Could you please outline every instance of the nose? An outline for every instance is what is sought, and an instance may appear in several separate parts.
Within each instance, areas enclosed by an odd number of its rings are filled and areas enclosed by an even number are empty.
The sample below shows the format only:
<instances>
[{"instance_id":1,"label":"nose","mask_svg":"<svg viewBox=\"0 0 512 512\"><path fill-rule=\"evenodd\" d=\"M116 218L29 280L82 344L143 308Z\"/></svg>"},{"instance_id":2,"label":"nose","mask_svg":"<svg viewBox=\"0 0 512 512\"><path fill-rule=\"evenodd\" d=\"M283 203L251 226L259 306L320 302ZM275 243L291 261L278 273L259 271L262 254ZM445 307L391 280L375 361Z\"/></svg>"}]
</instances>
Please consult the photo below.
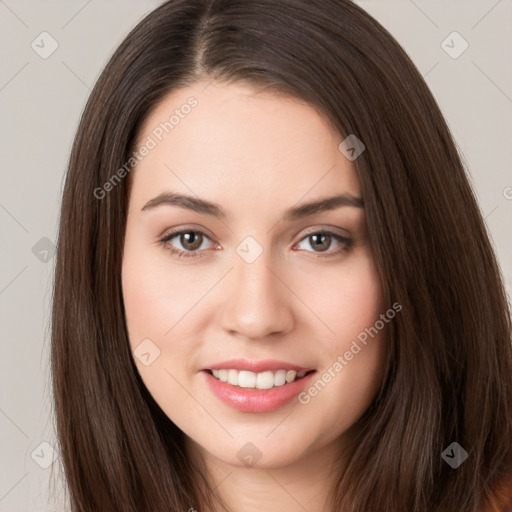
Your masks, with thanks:
<instances>
[{"instance_id":1,"label":"nose","mask_svg":"<svg viewBox=\"0 0 512 512\"><path fill-rule=\"evenodd\" d=\"M285 284L286 278L275 268L265 250L255 262L248 263L237 255L234 256L234 267L228 278L228 282L224 291L223 309L221 319L223 329L230 334L236 334L244 338L252 340L262 340L271 335L282 335L291 330L294 321L292 300L294 296Z\"/></svg>"}]
</instances>

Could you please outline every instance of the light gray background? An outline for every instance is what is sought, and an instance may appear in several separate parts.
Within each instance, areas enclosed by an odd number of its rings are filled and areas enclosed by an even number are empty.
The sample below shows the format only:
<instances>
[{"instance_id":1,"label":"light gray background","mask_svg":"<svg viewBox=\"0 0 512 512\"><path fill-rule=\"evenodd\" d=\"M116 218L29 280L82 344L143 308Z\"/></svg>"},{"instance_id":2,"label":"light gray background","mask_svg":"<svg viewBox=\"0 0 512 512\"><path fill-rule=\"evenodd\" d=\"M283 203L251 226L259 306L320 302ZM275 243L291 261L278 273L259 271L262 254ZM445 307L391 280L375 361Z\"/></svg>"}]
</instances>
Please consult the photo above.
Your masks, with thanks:
<instances>
[{"instance_id":1,"label":"light gray background","mask_svg":"<svg viewBox=\"0 0 512 512\"><path fill-rule=\"evenodd\" d=\"M115 48L134 25L160 2L147 0L64 0L56 1L0 0L0 115L2 122L0 145L2 183L0 195L1 259L0 283L1 337L0 378L0 511L11 512L66 510L59 481L55 482L57 495L50 498L50 468L40 467L51 463L55 437L51 415L49 360L49 320L53 266L52 245L56 239L60 198L67 161L81 111L97 77ZM384 25L402 45L425 77L450 126L467 165L502 268L509 297L512 287L512 242L510 237L512 221L512 34L509 26L512 15L512 0L447 1L409 0L363 0L358 3ZM456 30L470 45L457 59L448 56L441 43ZM37 36L47 31L58 43L58 49L45 60L31 47L32 41L48 50L50 41ZM454 53L461 48L462 41L450 37L446 43ZM60 460L57 453L53 469L58 474Z\"/></svg>"}]
</instances>

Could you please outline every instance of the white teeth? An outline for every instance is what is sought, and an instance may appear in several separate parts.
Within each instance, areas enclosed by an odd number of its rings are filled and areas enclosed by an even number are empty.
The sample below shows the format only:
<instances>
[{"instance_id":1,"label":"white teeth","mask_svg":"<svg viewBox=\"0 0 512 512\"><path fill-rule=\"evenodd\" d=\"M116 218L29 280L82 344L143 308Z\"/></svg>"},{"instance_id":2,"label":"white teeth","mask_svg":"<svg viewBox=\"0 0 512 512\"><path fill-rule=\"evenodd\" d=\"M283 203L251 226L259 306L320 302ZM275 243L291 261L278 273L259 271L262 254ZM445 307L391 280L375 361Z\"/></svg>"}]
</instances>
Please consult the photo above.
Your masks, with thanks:
<instances>
[{"instance_id":1,"label":"white teeth","mask_svg":"<svg viewBox=\"0 0 512 512\"><path fill-rule=\"evenodd\" d=\"M304 370L297 372L293 370L286 370L282 369L274 372L268 371L257 373L243 370L239 371L235 369L223 369L219 370L212 370L213 376L223 382L226 382L232 385L245 388L268 389L285 385L305 376L307 372Z\"/></svg>"},{"instance_id":2,"label":"white teeth","mask_svg":"<svg viewBox=\"0 0 512 512\"><path fill-rule=\"evenodd\" d=\"M252 388L256 387L256 374L252 372L248 371L240 371L238 377L238 385L241 387L248 388ZM233 370L231 371L237 372L237 370Z\"/></svg>"},{"instance_id":3,"label":"white teeth","mask_svg":"<svg viewBox=\"0 0 512 512\"><path fill-rule=\"evenodd\" d=\"M230 369L228 370L227 371L228 376L227 381L228 383L234 385L238 385L238 371L233 369Z\"/></svg>"},{"instance_id":4,"label":"white teeth","mask_svg":"<svg viewBox=\"0 0 512 512\"><path fill-rule=\"evenodd\" d=\"M281 386L285 384L286 382L286 370L279 370L275 373L274 378L274 386Z\"/></svg>"},{"instance_id":5,"label":"white teeth","mask_svg":"<svg viewBox=\"0 0 512 512\"><path fill-rule=\"evenodd\" d=\"M256 379L256 388L261 389L269 389L273 387L274 385L274 375L271 371L267 371L262 373L258 373Z\"/></svg>"},{"instance_id":6,"label":"white teeth","mask_svg":"<svg viewBox=\"0 0 512 512\"><path fill-rule=\"evenodd\" d=\"M289 383L294 381L297 375L297 372L293 370L289 370L286 375L286 382L288 382Z\"/></svg>"}]
</instances>

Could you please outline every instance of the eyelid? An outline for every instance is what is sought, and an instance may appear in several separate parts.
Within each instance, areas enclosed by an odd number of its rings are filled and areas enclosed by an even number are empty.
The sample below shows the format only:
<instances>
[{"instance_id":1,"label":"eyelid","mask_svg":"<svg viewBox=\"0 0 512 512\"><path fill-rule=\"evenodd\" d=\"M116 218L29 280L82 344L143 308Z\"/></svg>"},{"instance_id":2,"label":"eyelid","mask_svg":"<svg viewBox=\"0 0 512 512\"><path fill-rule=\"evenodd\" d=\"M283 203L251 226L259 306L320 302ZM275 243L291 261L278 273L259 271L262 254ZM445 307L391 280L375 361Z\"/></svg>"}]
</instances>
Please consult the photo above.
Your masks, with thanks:
<instances>
[{"instance_id":1,"label":"eyelid","mask_svg":"<svg viewBox=\"0 0 512 512\"><path fill-rule=\"evenodd\" d=\"M324 233L331 234L339 236L343 238L350 238L351 235L348 231L338 227L332 226L325 226L321 227L316 226L312 228L308 228L305 233L301 236L300 241L301 241L306 237L313 234ZM338 233L336 230L345 232L345 234Z\"/></svg>"},{"instance_id":2,"label":"eyelid","mask_svg":"<svg viewBox=\"0 0 512 512\"><path fill-rule=\"evenodd\" d=\"M191 225L186 225L175 228L169 228L164 230L161 235L158 236L159 239L165 238L185 232L193 232L200 233L206 236L211 240L215 237L205 228L193 224Z\"/></svg>"}]
</instances>

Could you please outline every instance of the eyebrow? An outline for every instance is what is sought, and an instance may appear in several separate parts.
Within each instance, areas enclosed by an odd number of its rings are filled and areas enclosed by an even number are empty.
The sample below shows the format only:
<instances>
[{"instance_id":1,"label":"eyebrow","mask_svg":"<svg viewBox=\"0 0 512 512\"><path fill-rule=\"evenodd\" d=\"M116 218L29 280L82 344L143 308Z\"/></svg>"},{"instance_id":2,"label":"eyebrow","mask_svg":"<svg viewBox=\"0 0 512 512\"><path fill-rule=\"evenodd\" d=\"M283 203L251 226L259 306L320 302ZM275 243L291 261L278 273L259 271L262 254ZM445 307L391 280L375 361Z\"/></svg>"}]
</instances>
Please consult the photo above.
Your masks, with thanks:
<instances>
[{"instance_id":1,"label":"eyebrow","mask_svg":"<svg viewBox=\"0 0 512 512\"><path fill-rule=\"evenodd\" d=\"M141 211L150 210L158 207L164 205L176 206L194 211L198 213L209 215L219 219L226 219L226 214L220 205L196 197L170 192L165 192L153 198L144 205ZM286 211L283 217L284 221L295 221L312 215L346 206L358 208L364 208L363 198L346 193L338 195L307 203L297 206L291 208Z\"/></svg>"}]
</instances>

